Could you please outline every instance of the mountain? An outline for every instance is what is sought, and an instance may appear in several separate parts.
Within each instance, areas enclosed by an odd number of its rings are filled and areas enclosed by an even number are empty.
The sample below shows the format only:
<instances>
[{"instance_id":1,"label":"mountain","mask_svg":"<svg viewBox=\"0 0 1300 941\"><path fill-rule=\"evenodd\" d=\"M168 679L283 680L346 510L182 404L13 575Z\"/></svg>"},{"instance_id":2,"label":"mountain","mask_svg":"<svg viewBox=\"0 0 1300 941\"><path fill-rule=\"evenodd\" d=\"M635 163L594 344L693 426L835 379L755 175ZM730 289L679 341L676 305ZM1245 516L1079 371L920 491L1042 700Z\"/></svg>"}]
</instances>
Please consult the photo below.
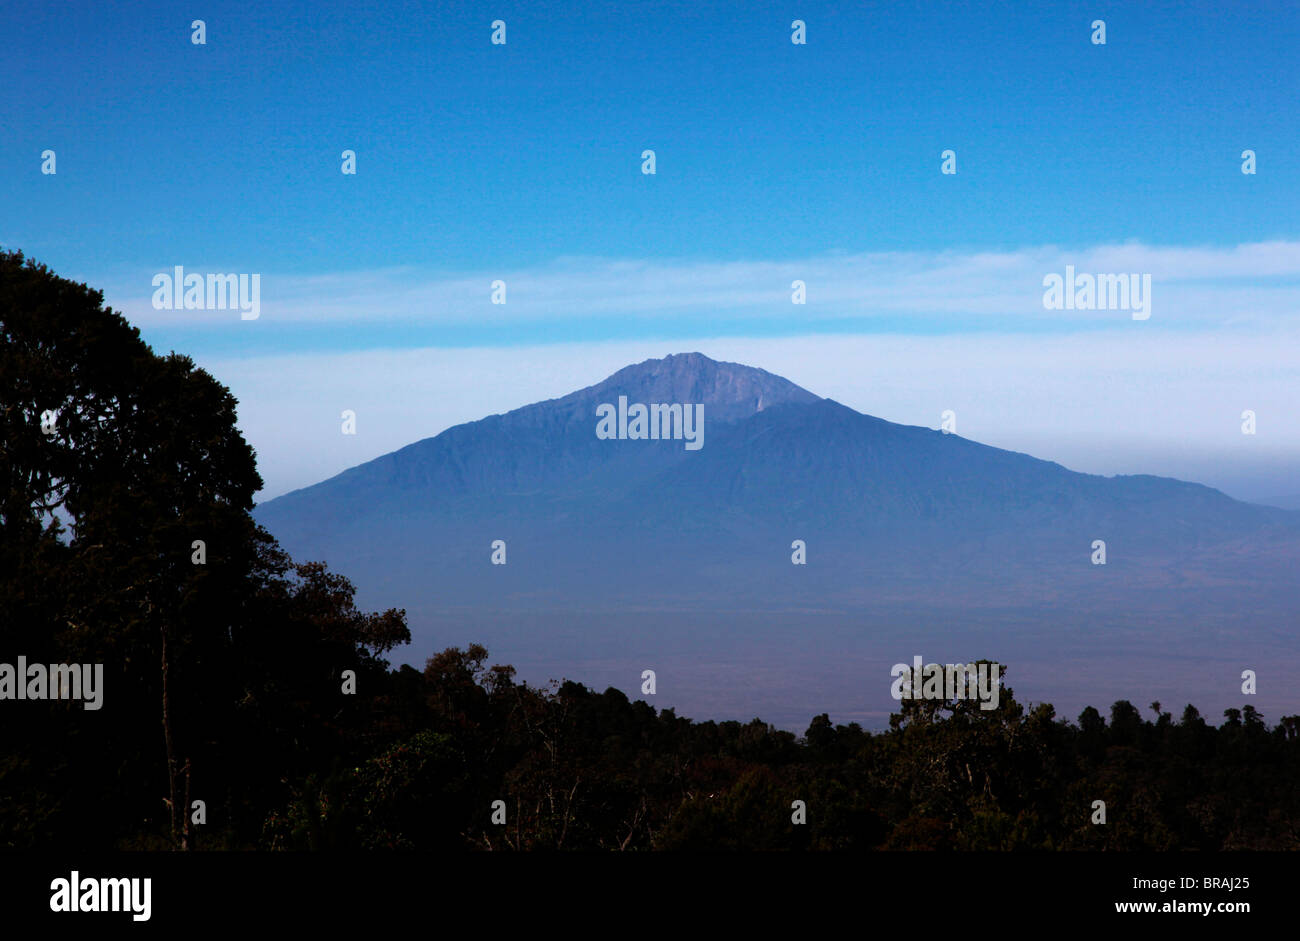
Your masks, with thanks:
<instances>
[{"instance_id":1,"label":"mountain","mask_svg":"<svg viewBox=\"0 0 1300 941\"><path fill-rule=\"evenodd\" d=\"M1108 565L1161 567L1244 539L1270 543L1296 534L1296 515L1240 502L1202 485L1148 476L1104 478L925 428L898 425L859 413L757 368L714 361L695 352L629 366L594 387L454 428L262 505L257 516L295 556L320 557L356 577L425 569L431 556L444 567L464 563L467 578L438 588L443 598L495 576L487 566L490 541L504 538L524 576L544 574L552 585L579 560L599 562L617 582L620 558L653 564L661 548L672 550L679 585L721 565L741 570L767 556L787 565L793 539L838 552L836 569L851 568L854 554L905 576L959 560L994 575L1013 563L1089 573L1094 539L1107 541ZM598 405L616 405L621 395L630 403L703 403L704 445L695 452L676 440L601 440L596 434ZM720 602L730 603L727 585L718 585Z\"/></svg>"},{"instance_id":2,"label":"mountain","mask_svg":"<svg viewBox=\"0 0 1300 941\"><path fill-rule=\"evenodd\" d=\"M1300 494L1292 494L1265 498L1253 501L1266 506L1294 510L1300 510Z\"/></svg>"},{"instance_id":3,"label":"mountain","mask_svg":"<svg viewBox=\"0 0 1300 941\"><path fill-rule=\"evenodd\" d=\"M366 604L407 607L418 644L467 643L450 625L472 625L514 653L568 668L565 651L585 656L598 649L616 660L634 646L654 658L656 637L684 659L755 657L754 670L773 666L763 656L797 636L817 646L832 636L851 646L927 630L939 639L970 635L992 638L1010 655L1036 650L1048 636L1098 637L1101 619L1131 645L1136 635L1150 641L1150 653L1285 629L1298 611L1295 573L1300 556L1300 514L1236 501L1206 486L1151 476L1099 477L927 428L899 425L857 412L762 370L690 353L635 364L584 390L454 428L257 507L257 517L297 559L322 559L354 580ZM703 445L694 451L681 440L608 440L597 437L598 407L640 403L703 404ZM492 541L506 543L506 565L491 565ZM793 541L806 544L807 565L792 565ZM719 636L739 620L750 626L724 643ZM1094 564L1094 540L1105 541L1106 564ZM641 618L646 632L626 634Z\"/></svg>"}]
</instances>

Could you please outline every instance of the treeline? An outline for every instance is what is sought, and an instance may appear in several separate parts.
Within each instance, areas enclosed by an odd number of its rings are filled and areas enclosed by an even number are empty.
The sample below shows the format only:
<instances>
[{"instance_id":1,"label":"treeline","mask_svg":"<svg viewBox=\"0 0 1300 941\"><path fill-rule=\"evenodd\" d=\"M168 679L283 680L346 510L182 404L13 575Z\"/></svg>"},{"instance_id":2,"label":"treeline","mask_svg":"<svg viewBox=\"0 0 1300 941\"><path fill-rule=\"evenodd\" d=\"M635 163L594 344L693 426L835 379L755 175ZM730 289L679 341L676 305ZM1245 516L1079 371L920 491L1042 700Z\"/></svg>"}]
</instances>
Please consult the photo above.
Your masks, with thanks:
<instances>
[{"instance_id":1,"label":"treeline","mask_svg":"<svg viewBox=\"0 0 1300 941\"><path fill-rule=\"evenodd\" d=\"M484 648L449 649L431 658L424 670L391 669L384 655L410 638L403 611L361 612L349 581L317 564L295 564L250 517L259 480L253 452L235 427L236 402L227 389L183 355L157 356L98 293L14 254L0 251L0 663L103 664L102 708L87 711L78 700L0 698L0 847L11 849L884 849L1295 848L1300 845L1296 718L1270 729L1250 706L1214 728L1188 707L1178 723L1161 711L1149 722L1129 703L1115 703L1108 722L1091 709L1070 725L1043 705L1026 714L1005 688L998 709L983 713L971 703L906 702L887 733L873 734L816 717L802 739L760 722L693 722L611 690L598 694L572 682L543 690L517 682L511 667L488 667ZM1092 823L1101 801L1107 822Z\"/></svg>"},{"instance_id":2,"label":"treeline","mask_svg":"<svg viewBox=\"0 0 1300 941\"><path fill-rule=\"evenodd\" d=\"M486 667L487 651L478 645L440 652L421 673L406 666L391 675L380 709L395 739L362 764L313 775L295 784L292 801L269 818L263 845L293 849L858 850L1134 850L1300 849L1300 723L1292 716L1270 730L1253 707L1230 711L1217 728L1188 706L1178 722L1153 703L1154 722L1125 700L1111 706L1109 721L1089 706L1075 723L1062 721L1046 703L1026 712L1006 687L997 710L982 712L974 701L905 701L887 731L875 734L817 716L802 738L760 722L694 722L629 698L614 688L599 694L573 682L545 690L515 682L511 667ZM802 801L806 823L795 824L796 801Z\"/></svg>"}]
</instances>

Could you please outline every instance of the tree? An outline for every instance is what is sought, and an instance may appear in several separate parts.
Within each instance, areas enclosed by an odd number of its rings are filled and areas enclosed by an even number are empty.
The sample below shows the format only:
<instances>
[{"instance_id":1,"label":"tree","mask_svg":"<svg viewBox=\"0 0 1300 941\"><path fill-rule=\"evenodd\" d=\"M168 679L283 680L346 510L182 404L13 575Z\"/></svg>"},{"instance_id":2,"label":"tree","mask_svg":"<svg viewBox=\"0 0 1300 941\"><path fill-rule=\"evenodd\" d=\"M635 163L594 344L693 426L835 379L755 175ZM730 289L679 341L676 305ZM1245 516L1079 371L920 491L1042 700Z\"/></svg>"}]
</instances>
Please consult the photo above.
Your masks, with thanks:
<instances>
[{"instance_id":1,"label":"tree","mask_svg":"<svg viewBox=\"0 0 1300 941\"><path fill-rule=\"evenodd\" d=\"M52 791L97 824L79 826L55 814L82 841L113 840L118 820L142 821L181 849L192 846L191 797L201 790L210 809L223 798L228 822L252 785L246 766L229 760L254 725L273 740L312 697L338 699L337 671L345 667L374 671L380 654L409 638L402 612L363 616L352 607L352 585L319 567L295 566L249 514L261 482L252 450L236 428L236 401L227 389L185 355L156 356L124 318L103 306L102 293L64 279L13 251L0 256L0 649L28 655L29 661L104 664L104 712L93 714L66 702L28 709L30 722L6 725L7 744L20 756L3 781L36 802ZM299 668L323 657L334 676L304 675ZM100 816L85 811L101 804L115 809ZM273 774L273 761L256 770Z\"/></svg>"}]
</instances>

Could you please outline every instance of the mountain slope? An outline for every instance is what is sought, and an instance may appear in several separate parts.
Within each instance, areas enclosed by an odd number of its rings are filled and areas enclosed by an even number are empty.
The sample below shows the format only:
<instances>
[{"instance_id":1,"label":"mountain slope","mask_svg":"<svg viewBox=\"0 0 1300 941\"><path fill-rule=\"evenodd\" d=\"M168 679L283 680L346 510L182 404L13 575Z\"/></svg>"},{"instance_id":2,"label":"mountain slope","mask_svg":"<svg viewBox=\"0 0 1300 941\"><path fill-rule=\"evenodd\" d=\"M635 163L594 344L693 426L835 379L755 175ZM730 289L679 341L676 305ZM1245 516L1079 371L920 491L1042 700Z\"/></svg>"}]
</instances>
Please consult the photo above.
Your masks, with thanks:
<instances>
[{"instance_id":1,"label":"mountain slope","mask_svg":"<svg viewBox=\"0 0 1300 941\"><path fill-rule=\"evenodd\" d=\"M1249 611L1284 620L1296 607L1295 569L1300 556L1300 514L1242 503L1201 485L1148 476L1104 478L925 428L898 425L856 412L760 370L689 354L628 366L594 387L460 426L258 507L257 515L296 558L321 559L353 579L369 604L410 608L416 635L452 611L689 610L725 614L742 605L749 610L875 610L888 603L906 618L921 607L943 606L961 622L1010 605L1039 610L1045 605L1122 615L1136 624L1160 616L1240 616ZM597 406L623 396L631 402L704 403L704 448L692 452L675 440L600 440L595 434ZM490 565L491 543L499 538L507 544L507 566ZM793 541L805 542L808 565L791 565ZM1106 566L1093 565L1095 540L1106 542Z\"/></svg>"}]
</instances>

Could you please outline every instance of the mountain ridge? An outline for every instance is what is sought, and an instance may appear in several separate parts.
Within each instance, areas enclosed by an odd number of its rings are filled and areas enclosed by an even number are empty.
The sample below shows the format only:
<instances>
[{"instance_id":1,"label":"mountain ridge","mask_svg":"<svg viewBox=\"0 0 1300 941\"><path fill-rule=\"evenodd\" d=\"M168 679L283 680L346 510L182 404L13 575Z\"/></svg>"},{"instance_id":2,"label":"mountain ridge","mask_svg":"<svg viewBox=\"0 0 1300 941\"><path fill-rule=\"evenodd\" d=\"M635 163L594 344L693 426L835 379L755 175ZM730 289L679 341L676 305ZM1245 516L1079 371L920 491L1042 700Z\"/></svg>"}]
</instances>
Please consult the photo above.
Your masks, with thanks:
<instances>
[{"instance_id":1,"label":"mountain ridge","mask_svg":"<svg viewBox=\"0 0 1300 941\"><path fill-rule=\"evenodd\" d=\"M608 491L611 478L625 485L656 478L663 483L699 457L650 441L602 441L595 436L595 405L625 395L633 402L703 402L708 433L702 462L711 466L695 484L717 499L736 494L766 476L768 489L774 488L773 474L833 476L839 492L853 491L873 502L873 494L891 491L916 509L964 504L923 490L959 487L972 496L963 506L969 510L990 494L990 480L1004 510L1019 505L1013 489L1021 485L1055 503L1097 498L1097 488L1123 484L1164 500L1174 493L1237 508L1245 516L1275 515L1277 510L1240 502L1205 485L1152 475L1093 475L1070 470L1059 463L926 428L893 423L819 396L765 370L688 353L626 366L600 382L568 394L455 426L258 506L259 517L284 520L286 507L305 504L327 492L337 503L364 514L367 501L378 507L395 495L423 494L421 504L434 507L488 492L500 495ZM712 454L739 447L746 450L745 468ZM900 507L886 508L875 500L875 511L898 517ZM738 485L723 488L719 475L732 475Z\"/></svg>"}]
</instances>

